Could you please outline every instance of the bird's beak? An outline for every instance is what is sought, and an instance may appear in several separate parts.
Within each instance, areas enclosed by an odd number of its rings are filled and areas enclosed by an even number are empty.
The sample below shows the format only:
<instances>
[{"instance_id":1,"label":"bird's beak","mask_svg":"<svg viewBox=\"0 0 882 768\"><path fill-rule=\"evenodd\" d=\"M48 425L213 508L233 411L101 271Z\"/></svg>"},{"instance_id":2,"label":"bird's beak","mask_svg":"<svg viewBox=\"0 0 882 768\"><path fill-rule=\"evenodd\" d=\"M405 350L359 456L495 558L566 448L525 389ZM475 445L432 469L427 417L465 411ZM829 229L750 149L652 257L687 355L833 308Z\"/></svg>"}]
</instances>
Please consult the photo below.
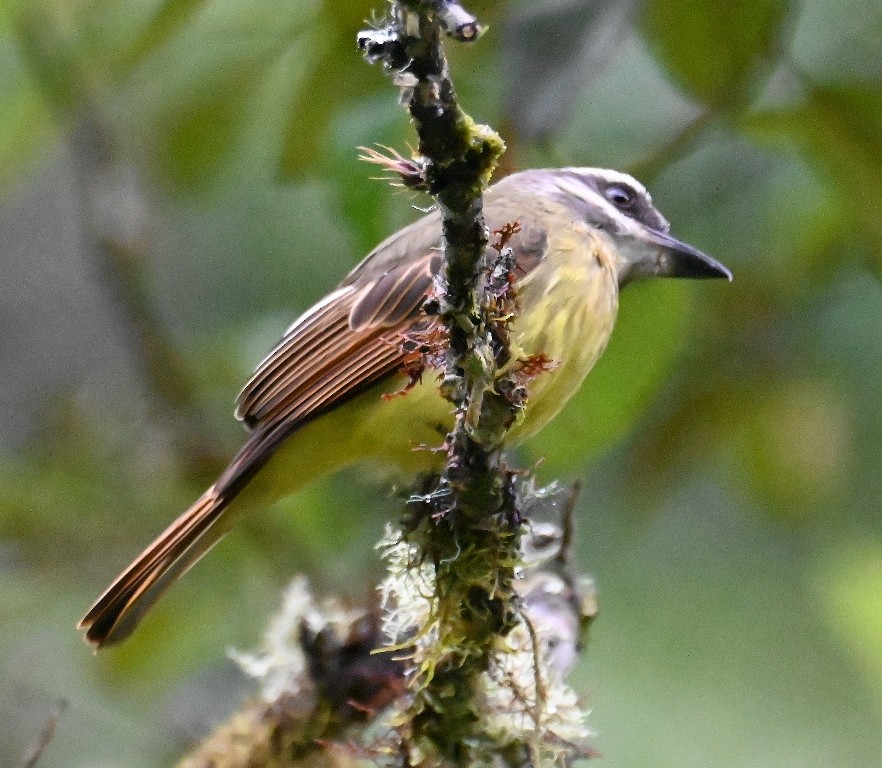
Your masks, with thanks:
<instances>
[{"instance_id":1,"label":"bird's beak","mask_svg":"<svg viewBox=\"0 0 882 768\"><path fill-rule=\"evenodd\" d=\"M733 278L731 271L721 263L691 246L674 238L667 233L645 227L641 236L655 251L654 264L647 270L651 275L687 278L724 278L731 282Z\"/></svg>"}]
</instances>

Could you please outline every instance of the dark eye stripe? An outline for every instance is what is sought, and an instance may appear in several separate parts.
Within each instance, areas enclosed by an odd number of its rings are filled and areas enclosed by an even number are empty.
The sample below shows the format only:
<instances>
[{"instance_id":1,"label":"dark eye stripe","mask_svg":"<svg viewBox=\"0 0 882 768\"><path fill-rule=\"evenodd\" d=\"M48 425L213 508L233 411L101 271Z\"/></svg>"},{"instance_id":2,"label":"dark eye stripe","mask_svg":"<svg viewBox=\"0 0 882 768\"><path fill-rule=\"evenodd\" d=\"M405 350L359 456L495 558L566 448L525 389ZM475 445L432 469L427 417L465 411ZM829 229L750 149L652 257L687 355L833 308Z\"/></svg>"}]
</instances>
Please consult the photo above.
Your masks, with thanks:
<instances>
[{"instance_id":1,"label":"dark eye stripe","mask_svg":"<svg viewBox=\"0 0 882 768\"><path fill-rule=\"evenodd\" d=\"M619 182L610 184L603 190L604 196L619 210L627 216L653 229L666 231L668 227L667 222L650 203L647 197L628 185Z\"/></svg>"}]
</instances>

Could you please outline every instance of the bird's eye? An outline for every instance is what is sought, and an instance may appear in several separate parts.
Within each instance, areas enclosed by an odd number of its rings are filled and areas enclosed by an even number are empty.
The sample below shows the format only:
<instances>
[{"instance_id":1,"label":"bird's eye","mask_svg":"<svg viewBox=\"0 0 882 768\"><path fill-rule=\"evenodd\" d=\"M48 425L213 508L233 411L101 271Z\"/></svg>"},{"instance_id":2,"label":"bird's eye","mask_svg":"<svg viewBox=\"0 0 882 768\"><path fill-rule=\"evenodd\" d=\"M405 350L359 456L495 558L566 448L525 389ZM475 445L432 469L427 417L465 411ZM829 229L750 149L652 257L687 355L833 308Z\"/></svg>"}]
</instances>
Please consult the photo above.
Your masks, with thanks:
<instances>
[{"instance_id":1,"label":"bird's eye","mask_svg":"<svg viewBox=\"0 0 882 768\"><path fill-rule=\"evenodd\" d=\"M622 208L626 208L633 204L636 198L636 194L634 191L622 186L612 186L606 189L605 194L608 200L618 207Z\"/></svg>"}]
</instances>

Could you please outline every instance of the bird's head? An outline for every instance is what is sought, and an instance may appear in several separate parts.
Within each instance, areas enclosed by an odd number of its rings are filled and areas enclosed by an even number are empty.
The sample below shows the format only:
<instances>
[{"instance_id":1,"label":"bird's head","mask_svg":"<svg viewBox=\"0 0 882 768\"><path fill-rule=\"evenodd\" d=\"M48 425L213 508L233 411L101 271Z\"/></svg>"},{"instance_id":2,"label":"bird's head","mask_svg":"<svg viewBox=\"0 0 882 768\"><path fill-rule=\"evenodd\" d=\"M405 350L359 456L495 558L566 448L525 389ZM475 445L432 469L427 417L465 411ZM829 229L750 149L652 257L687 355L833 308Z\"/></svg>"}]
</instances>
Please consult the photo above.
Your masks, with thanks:
<instances>
[{"instance_id":1,"label":"bird's head","mask_svg":"<svg viewBox=\"0 0 882 768\"><path fill-rule=\"evenodd\" d=\"M563 168L563 169L536 172L548 176L538 179L546 192L550 191L564 204L574 209L579 217L599 232L612 246L620 286L641 277L660 276L694 278L732 278L731 272L716 260L669 234L670 224L655 207L646 188L630 175L611 170L592 168Z\"/></svg>"}]
</instances>

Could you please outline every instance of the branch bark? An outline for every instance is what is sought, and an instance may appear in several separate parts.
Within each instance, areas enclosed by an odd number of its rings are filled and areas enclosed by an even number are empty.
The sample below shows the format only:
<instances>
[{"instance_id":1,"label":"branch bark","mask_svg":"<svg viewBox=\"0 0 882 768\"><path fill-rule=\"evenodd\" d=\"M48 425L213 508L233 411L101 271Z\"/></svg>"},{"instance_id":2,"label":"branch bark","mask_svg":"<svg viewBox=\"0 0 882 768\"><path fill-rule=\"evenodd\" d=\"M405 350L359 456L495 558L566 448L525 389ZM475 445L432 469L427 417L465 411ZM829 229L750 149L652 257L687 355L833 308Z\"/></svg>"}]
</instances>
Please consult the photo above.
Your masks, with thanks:
<instances>
[{"instance_id":1,"label":"branch bark","mask_svg":"<svg viewBox=\"0 0 882 768\"><path fill-rule=\"evenodd\" d=\"M408 538L434 567L434 645L412 682L414 697L406 739L419 749L460 765L474 761L474 744L488 740L485 725L480 720L475 701L498 643L514 626L518 611L514 582L521 527L512 474L505 469L501 456L505 436L522 404L514 381L501 372L511 359L506 323L491 312L488 300L493 291L488 277L501 265L488 263L488 235L482 212L482 194L505 146L493 130L477 124L459 107L441 42L442 32L470 41L480 34L478 22L455 2L406 0L394 4L392 22L384 29L363 33L360 42L369 60L382 62L401 91L417 131L427 187L441 210L444 247L443 264L433 310L447 329L449 343L441 391L456 407L455 427L446 439L447 461L438 486L416 499L418 527ZM504 263L504 241L497 250Z\"/></svg>"}]
</instances>

